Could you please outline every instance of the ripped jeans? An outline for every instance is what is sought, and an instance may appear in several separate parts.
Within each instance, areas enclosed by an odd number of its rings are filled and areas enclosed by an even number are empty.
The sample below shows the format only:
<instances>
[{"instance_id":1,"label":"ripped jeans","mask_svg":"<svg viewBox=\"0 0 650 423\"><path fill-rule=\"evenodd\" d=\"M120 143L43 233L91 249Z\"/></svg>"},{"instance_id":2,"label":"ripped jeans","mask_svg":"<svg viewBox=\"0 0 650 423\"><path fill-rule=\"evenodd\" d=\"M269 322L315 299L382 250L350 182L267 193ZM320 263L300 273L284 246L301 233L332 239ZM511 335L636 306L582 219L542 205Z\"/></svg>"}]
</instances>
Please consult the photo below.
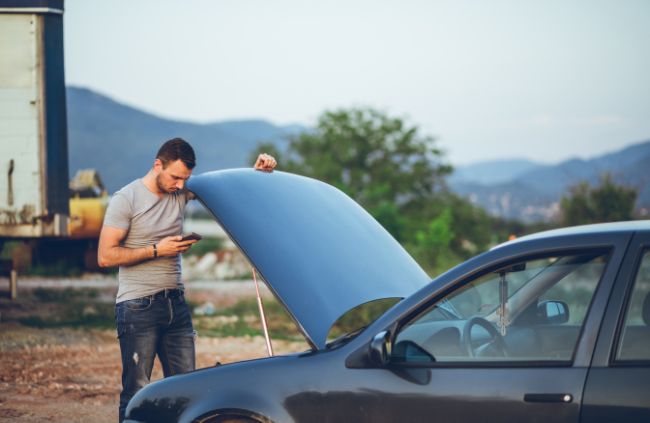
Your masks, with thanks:
<instances>
[{"instance_id":1,"label":"ripped jeans","mask_svg":"<svg viewBox=\"0 0 650 423\"><path fill-rule=\"evenodd\" d=\"M121 352L122 370L122 388L119 406L119 422L124 421L127 404L139 389L149 383L155 356L158 355L165 377L187 372L195 369L195 359L194 332L189 308L181 291L174 290L167 296L168 291L163 291L151 296L116 303L115 317Z\"/></svg>"}]
</instances>

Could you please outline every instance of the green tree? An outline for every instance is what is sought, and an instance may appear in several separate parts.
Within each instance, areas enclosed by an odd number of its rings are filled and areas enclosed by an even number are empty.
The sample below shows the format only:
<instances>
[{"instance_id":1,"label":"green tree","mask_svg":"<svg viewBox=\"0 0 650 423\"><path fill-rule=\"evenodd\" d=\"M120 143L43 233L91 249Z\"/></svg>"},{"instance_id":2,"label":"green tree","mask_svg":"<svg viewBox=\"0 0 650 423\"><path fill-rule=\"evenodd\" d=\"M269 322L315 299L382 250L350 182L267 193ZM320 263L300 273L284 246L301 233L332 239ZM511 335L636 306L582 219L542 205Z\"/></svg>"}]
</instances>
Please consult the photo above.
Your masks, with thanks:
<instances>
[{"instance_id":1,"label":"green tree","mask_svg":"<svg viewBox=\"0 0 650 423\"><path fill-rule=\"evenodd\" d=\"M260 145L251 156L252 161L260 151L275 154L279 169L320 179L337 187L356 200L367 210L431 272L437 272L484 249L492 239L490 231L492 220L483 210L446 191L445 177L452 172L452 167L443 160L443 154L432 137L422 135L417 127L373 109L353 108L324 112L319 118L315 128L291 139L286 151L279 151L269 144Z\"/></svg>"},{"instance_id":2,"label":"green tree","mask_svg":"<svg viewBox=\"0 0 650 423\"><path fill-rule=\"evenodd\" d=\"M450 246L455 237L453 230L453 220L452 213L450 208L445 208L439 215L428 222L428 223L415 233L415 251L417 256L433 268L439 268L442 263L446 263L453 260Z\"/></svg>"},{"instance_id":3,"label":"green tree","mask_svg":"<svg viewBox=\"0 0 650 423\"><path fill-rule=\"evenodd\" d=\"M599 186L591 187L586 181L571 187L568 195L562 198L561 205L563 224L567 226L592 223L620 221L633 219L635 204L638 193L634 188L615 184L612 179L610 174L604 174L601 178Z\"/></svg>"},{"instance_id":4,"label":"green tree","mask_svg":"<svg viewBox=\"0 0 650 423\"><path fill-rule=\"evenodd\" d=\"M286 154L281 154L278 160L282 169L323 180L337 187L353 198L365 208L401 242L408 236L404 232L406 225L403 211L414 204L422 202L444 188L444 178L453 169L441 160L442 154L431 137L421 135L416 126L408 126L402 119L390 117L379 111L367 108L355 108L346 110L327 111L321 115L314 130L303 133L291 140ZM256 151L270 147L266 145Z\"/></svg>"}]
</instances>

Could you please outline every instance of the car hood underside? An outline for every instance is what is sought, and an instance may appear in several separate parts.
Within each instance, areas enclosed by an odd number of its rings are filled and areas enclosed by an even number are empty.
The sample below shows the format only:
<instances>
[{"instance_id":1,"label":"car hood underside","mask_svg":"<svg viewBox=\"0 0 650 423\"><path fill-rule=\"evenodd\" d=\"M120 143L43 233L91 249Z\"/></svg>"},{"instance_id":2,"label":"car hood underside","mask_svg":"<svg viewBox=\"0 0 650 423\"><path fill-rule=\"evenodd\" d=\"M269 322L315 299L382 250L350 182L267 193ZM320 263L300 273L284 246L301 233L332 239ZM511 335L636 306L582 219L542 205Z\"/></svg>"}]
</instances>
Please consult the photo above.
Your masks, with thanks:
<instances>
[{"instance_id":1,"label":"car hood underside","mask_svg":"<svg viewBox=\"0 0 650 423\"><path fill-rule=\"evenodd\" d=\"M341 315L358 305L381 298L405 297L431 281L425 272L386 230L359 205L338 189L317 180L283 172L265 172L248 169L234 169L206 173L191 177L187 186L213 215L263 277L272 292L286 308L312 346L321 349L325 347L329 330Z\"/></svg>"}]
</instances>

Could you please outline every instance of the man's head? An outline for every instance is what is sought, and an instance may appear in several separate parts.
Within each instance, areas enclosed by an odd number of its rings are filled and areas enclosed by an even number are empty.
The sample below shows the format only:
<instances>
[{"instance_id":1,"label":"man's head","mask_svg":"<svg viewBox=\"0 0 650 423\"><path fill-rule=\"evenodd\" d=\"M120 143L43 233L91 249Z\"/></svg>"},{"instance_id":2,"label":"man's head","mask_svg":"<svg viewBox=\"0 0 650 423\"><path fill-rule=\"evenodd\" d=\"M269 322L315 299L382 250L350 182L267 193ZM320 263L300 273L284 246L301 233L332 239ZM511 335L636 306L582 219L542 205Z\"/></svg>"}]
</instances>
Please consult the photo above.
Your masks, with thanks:
<instances>
[{"instance_id":1,"label":"man's head","mask_svg":"<svg viewBox=\"0 0 650 423\"><path fill-rule=\"evenodd\" d=\"M164 143L159 150L156 156L153 169L156 176L156 182L158 189L162 192L170 193L184 188L185 183L191 175L196 162L194 150L187 142L180 138L174 138Z\"/></svg>"}]
</instances>

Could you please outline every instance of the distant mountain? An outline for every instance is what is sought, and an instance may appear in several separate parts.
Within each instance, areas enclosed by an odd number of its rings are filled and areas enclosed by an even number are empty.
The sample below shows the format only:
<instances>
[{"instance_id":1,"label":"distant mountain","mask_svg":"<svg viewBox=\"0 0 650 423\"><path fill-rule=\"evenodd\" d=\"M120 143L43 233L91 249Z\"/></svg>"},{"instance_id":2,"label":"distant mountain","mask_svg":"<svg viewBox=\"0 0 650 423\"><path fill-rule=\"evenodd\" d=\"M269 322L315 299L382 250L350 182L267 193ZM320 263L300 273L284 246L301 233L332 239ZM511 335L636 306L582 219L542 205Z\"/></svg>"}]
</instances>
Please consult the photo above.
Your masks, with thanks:
<instances>
[{"instance_id":1,"label":"distant mountain","mask_svg":"<svg viewBox=\"0 0 650 423\"><path fill-rule=\"evenodd\" d=\"M633 187L638 191L637 207L646 209L650 208L650 174L648 170L650 163L650 140L589 160L572 159L556 165L539 165L528 163L517 161L513 161L510 171L503 168L510 162L504 161L483 162L457 169L456 175L450 179L450 186L452 190L467 197L472 201L488 210L491 214L504 217L521 219L525 221L550 220L558 217L560 198L568 192L570 187L584 181L594 186L598 184L603 174L609 173L617 183Z\"/></svg>"},{"instance_id":2,"label":"distant mountain","mask_svg":"<svg viewBox=\"0 0 650 423\"><path fill-rule=\"evenodd\" d=\"M498 160L486 162L481 162L464 166L458 167L450 178L450 183L474 183L484 185L490 185L512 181L523 174L542 167L543 165L527 160L521 159L513 159L511 160Z\"/></svg>"},{"instance_id":3,"label":"distant mountain","mask_svg":"<svg viewBox=\"0 0 650 423\"><path fill-rule=\"evenodd\" d=\"M98 170L108 190L112 193L127 183L145 174L151 166L158 148L166 140L176 137L182 137L192 144L197 155L196 173L223 168L249 166L249 155L260 142L272 142L282 149L286 146L288 136L308 129L299 125L277 126L263 120L226 121L207 124L198 124L164 119L117 102L105 96L84 88L67 87L69 168L71 177L81 168L94 168Z\"/></svg>"}]
</instances>

